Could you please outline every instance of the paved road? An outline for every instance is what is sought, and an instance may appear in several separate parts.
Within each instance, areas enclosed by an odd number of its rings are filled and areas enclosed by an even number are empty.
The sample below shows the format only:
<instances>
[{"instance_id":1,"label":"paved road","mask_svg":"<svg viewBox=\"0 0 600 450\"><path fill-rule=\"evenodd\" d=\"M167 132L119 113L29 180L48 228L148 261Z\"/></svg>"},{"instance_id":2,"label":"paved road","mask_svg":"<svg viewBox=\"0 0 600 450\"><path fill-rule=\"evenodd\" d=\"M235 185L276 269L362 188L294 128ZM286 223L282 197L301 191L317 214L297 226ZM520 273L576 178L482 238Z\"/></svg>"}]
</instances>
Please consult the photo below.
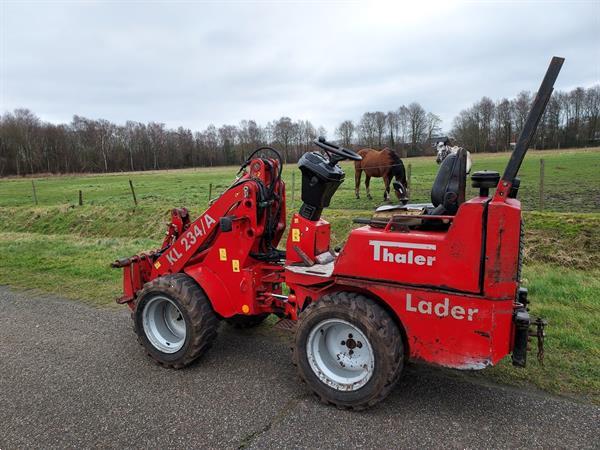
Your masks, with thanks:
<instances>
[{"instance_id":1,"label":"paved road","mask_svg":"<svg viewBox=\"0 0 600 450\"><path fill-rule=\"evenodd\" d=\"M600 408L528 391L478 383L437 370L412 366L392 394L380 407L361 413L352 413L320 405L296 380L285 338L269 327L237 333L224 326L215 347L194 367L179 372L163 369L148 361L135 341L126 310L98 309L78 303L49 297L35 299L0 286L0 449L31 447L224 447L228 448L367 447L598 447L600 440Z\"/></svg>"}]
</instances>

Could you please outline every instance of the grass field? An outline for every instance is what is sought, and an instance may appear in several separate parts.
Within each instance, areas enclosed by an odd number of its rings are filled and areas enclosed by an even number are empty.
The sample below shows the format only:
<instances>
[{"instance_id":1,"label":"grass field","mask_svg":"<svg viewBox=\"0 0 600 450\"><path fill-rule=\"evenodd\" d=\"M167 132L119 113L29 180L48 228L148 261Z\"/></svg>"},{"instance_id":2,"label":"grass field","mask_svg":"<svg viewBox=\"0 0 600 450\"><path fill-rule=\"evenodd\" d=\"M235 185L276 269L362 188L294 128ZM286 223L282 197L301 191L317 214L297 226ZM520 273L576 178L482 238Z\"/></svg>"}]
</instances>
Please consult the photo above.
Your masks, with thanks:
<instances>
[{"instance_id":1,"label":"grass field","mask_svg":"<svg viewBox=\"0 0 600 450\"><path fill-rule=\"evenodd\" d=\"M217 167L168 171L80 176L67 176L32 178L13 178L0 180L0 207L33 206L32 179L35 183L39 207L77 205L78 191L82 190L85 204L128 207L133 205L128 179L133 181L140 205L170 207L183 204L195 209L207 205L209 183L213 183L213 196L227 187L233 179L237 167ZM526 210L536 210L539 205L540 158L545 160L545 210L557 211L600 212L600 148L584 150L548 151L530 151L520 171L522 182L520 197ZM354 195L354 171L351 163L346 162L342 165L348 177L334 197L331 205L331 209L371 209L382 201L383 185L380 179L372 179L371 188L375 200L355 200ZM411 202L428 202L431 187L437 168L432 157L404 159L405 166L411 165ZM487 169L502 172L509 157L507 153L473 155L473 171ZM296 193L300 188L300 173L295 166L288 166L283 174L288 190L291 189L292 173L296 172ZM364 185L361 189L364 198Z\"/></svg>"},{"instance_id":2,"label":"grass field","mask_svg":"<svg viewBox=\"0 0 600 450\"><path fill-rule=\"evenodd\" d=\"M166 228L169 208L186 205L195 216L207 206L209 182L213 185L213 198L230 184L237 169L220 167L171 171L101 175L1 179L0 187L0 283L41 292L49 292L99 305L111 305L120 290L120 272L107 268L111 260L157 246ZM539 366L532 356L527 370L515 370L506 363L475 375L514 384L528 383L556 393L581 395L600 403L600 248L600 148L591 150L530 152L521 169L522 187L519 195L524 205L527 235L525 276L532 303L532 312L549 318L545 366ZM342 243L352 227L352 217L367 217L382 200L382 180L374 179L371 186L374 200L361 199L354 199L353 168L345 163L347 178L324 215L332 223L333 245ZM437 168L432 158L412 158L404 161L411 164L411 201L426 202ZM300 207L300 173L294 165L284 169L288 192L288 210ZM474 170L490 169L502 172L509 154L474 155ZM540 157L545 160L544 196L545 210L539 213L539 193ZM134 207L128 182L130 178L134 183L139 205ZM36 187L38 206L33 204L32 179ZM78 190L83 192L84 206L77 206ZM295 198L292 203L292 173L295 173Z\"/></svg>"}]
</instances>

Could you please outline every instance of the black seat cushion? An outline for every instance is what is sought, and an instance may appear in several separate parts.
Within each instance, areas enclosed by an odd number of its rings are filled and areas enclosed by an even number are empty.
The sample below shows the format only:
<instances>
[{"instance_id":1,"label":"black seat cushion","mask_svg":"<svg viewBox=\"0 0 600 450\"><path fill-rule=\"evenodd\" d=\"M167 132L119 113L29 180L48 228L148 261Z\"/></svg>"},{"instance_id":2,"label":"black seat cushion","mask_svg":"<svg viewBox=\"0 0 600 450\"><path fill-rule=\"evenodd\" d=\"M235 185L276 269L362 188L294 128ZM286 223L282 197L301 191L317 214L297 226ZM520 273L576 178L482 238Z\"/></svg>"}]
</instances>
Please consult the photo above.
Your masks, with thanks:
<instances>
[{"instance_id":1,"label":"black seat cushion","mask_svg":"<svg viewBox=\"0 0 600 450\"><path fill-rule=\"evenodd\" d=\"M451 154L446 157L441 164L434 182L431 193L431 198L434 208L428 212L429 214L440 215L453 215L457 213L458 208L465 200L466 176L466 165L467 155L465 150L461 148L457 153Z\"/></svg>"}]
</instances>

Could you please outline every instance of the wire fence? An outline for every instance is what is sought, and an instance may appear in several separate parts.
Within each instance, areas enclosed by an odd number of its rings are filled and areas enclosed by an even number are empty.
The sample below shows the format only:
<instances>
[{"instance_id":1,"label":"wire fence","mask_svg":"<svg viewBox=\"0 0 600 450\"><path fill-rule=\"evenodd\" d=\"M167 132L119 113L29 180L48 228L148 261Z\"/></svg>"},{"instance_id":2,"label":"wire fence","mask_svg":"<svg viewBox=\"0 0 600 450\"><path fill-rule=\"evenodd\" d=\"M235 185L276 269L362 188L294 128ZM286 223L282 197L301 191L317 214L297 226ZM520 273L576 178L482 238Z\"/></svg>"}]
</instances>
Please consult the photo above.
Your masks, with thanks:
<instances>
[{"instance_id":1,"label":"wire fence","mask_svg":"<svg viewBox=\"0 0 600 450\"><path fill-rule=\"evenodd\" d=\"M196 210L205 207L230 185L234 173L230 167L221 167L210 170L189 170L147 173L69 176L60 176L30 179L16 178L0 180L0 207L48 207L64 205L82 206L99 205L120 205L134 207L148 205L174 205L188 204ZM572 153L570 158L560 158L556 155L545 156L529 160L527 166L522 168L520 196L525 210L556 211L600 212L600 151ZM383 202L384 187L381 178L372 178L370 189L373 200L366 198L364 173L359 188L361 199L355 197L354 166L348 163L343 165L347 178L332 200L331 209L369 209ZM437 170L437 165L420 161L414 165L409 160L405 165L410 201L417 203L430 202L430 192ZM301 174L296 166L285 166L283 179L286 183L288 209L298 208L301 200ZM467 180L467 199L477 195L477 190L472 188ZM498 164L490 164L492 169L502 171ZM483 169L483 164L471 171ZM392 190L390 197L393 202L395 198Z\"/></svg>"}]
</instances>

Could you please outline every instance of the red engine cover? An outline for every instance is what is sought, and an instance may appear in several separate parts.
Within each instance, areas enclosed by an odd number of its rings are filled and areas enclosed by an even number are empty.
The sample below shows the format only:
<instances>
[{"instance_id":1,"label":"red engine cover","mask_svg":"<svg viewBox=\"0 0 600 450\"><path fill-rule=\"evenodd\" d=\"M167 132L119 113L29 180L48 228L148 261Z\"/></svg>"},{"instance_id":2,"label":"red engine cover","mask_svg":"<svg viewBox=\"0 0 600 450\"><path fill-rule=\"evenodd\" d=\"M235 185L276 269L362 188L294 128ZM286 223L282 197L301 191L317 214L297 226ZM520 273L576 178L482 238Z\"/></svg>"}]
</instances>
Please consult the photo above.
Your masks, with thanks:
<instances>
[{"instance_id":1,"label":"red engine cover","mask_svg":"<svg viewBox=\"0 0 600 450\"><path fill-rule=\"evenodd\" d=\"M390 231L365 226L352 231L335 264L334 276L349 276L419 286L425 286L474 293L481 292L481 265L483 246L483 223L485 199L477 198L462 205L447 231L434 231L410 230L406 232Z\"/></svg>"}]
</instances>

